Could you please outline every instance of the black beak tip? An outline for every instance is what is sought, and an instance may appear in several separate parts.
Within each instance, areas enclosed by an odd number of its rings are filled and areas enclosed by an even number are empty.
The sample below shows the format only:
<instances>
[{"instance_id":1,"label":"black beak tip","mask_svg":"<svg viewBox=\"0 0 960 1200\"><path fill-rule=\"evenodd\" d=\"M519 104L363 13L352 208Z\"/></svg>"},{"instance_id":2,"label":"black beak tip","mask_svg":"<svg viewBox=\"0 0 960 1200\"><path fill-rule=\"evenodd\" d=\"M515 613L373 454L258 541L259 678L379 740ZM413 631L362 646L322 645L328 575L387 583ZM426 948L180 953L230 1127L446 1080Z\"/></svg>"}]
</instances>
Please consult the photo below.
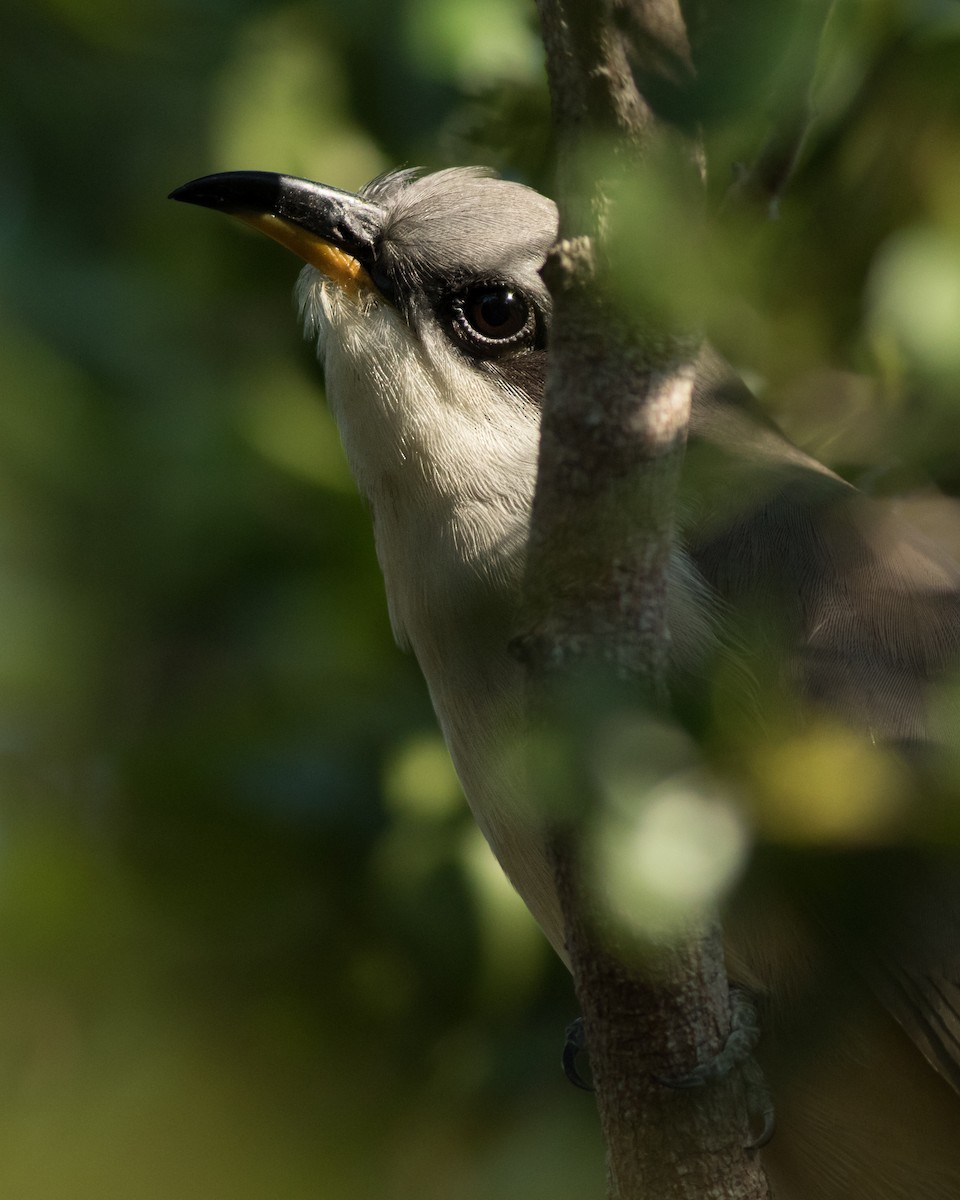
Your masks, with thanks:
<instances>
[{"instance_id":1,"label":"black beak tip","mask_svg":"<svg viewBox=\"0 0 960 1200\"><path fill-rule=\"evenodd\" d=\"M229 194L229 189L225 188L218 176L207 176L186 183L174 189L169 195L169 199L215 209L230 211L236 207L235 198Z\"/></svg>"},{"instance_id":2,"label":"black beak tip","mask_svg":"<svg viewBox=\"0 0 960 1200\"><path fill-rule=\"evenodd\" d=\"M201 206L229 214L275 212L281 197L284 177L272 173L251 171L238 171L209 175L188 182L173 190L169 195L169 199Z\"/></svg>"}]
</instances>

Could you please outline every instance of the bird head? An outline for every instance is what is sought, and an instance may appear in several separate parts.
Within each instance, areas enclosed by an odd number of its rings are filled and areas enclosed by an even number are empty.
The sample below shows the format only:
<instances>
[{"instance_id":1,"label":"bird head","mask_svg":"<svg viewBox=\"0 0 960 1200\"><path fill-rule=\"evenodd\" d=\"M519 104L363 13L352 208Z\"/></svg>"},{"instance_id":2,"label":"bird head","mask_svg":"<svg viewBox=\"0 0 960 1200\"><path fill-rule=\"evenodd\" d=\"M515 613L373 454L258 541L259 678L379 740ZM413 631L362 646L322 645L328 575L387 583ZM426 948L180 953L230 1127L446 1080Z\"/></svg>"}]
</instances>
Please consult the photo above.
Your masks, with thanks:
<instances>
[{"instance_id":1,"label":"bird head","mask_svg":"<svg viewBox=\"0 0 960 1200\"><path fill-rule=\"evenodd\" d=\"M427 638L416 631L439 613L462 612L469 596L512 597L518 588L535 482L551 300L539 272L558 229L555 204L533 190L477 169L451 169L425 175L405 170L378 177L356 195L302 179L260 172L234 172L200 178L172 192L172 198L224 212L267 234L306 261L296 289L307 335L315 338L325 369L326 389L354 478L370 503L395 632L424 659Z\"/></svg>"},{"instance_id":2,"label":"bird head","mask_svg":"<svg viewBox=\"0 0 960 1200\"><path fill-rule=\"evenodd\" d=\"M543 390L550 297L538 271L557 232L557 212L554 203L533 190L477 169L450 169L426 175L404 169L376 178L356 195L302 179L260 172L234 172L203 177L176 189L171 198L224 212L267 234L307 261L296 290L304 323L326 365L328 393L358 485L373 499L380 483L413 458L427 477L434 471L447 480L462 467L454 445L496 458L499 446L509 460L519 438L528 459Z\"/></svg>"}]
</instances>

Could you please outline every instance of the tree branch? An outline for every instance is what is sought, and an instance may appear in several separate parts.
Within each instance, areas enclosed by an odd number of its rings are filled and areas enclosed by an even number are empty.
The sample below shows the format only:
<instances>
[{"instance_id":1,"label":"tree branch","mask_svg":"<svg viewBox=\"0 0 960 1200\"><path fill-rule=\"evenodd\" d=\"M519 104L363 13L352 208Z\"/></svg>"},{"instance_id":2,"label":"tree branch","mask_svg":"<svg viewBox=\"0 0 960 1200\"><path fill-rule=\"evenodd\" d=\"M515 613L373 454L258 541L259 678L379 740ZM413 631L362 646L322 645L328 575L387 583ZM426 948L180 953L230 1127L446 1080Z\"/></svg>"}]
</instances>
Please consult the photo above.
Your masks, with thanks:
<instances>
[{"instance_id":1,"label":"tree branch","mask_svg":"<svg viewBox=\"0 0 960 1200\"><path fill-rule=\"evenodd\" d=\"M665 706L670 648L668 596L675 500L694 380L698 339L688 332L662 328L648 314L629 312L612 301L603 234L611 197L605 179L578 180L581 152L598 138L628 170L643 162L657 129L652 107L637 88L634 71L641 63L643 78L677 88L691 68L683 20L675 0L538 0L557 136L562 236L543 272L555 300L526 591L525 634L520 640L530 671L533 715L558 721L580 798L552 811L554 873L566 924L567 948L583 1016L608 1154L611 1200L723 1197L760 1198L768 1193L755 1157L742 1149L748 1135L743 1099L735 1078L691 1093L672 1090L659 1081L683 1075L719 1050L731 1023L719 925L711 914L671 940L635 938L613 924L584 847L602 815L592 789L588 760L605 723L626 705L654 713Z\"/></svg>"}]
</instances>

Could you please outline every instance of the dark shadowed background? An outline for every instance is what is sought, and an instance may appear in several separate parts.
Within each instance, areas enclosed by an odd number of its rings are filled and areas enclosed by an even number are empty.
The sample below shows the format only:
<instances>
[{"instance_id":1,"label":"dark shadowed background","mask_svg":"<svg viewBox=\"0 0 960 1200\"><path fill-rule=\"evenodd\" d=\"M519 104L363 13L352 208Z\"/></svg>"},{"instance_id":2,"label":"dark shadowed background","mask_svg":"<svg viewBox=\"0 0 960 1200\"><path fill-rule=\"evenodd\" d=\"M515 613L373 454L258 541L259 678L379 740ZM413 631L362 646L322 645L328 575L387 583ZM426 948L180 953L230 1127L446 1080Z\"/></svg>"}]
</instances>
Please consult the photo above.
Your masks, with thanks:
<instances>
[{"instance_id":1,"label":"dark shadowed background","mask_svg":"<svg viewBox=\"0 0 960 1200\"><path fill-rule=\"evenodd\" d=\"M210 214L166 202L172 187L210 171L251 168L291 172L352 189L388 166L483 161L540 186L550 179L547 102L534 14L524 0L362 0L280 4L250 0L7 0L0 18L0 1194L22 1200L264 1199L560 1200L600 1195L604 1176L592 1102L559 1076L558 1047L575 1002L565 973L500 875L464 810L415 665L393 647L367 517L348 477L311 349L301 342L290 296L299 265L276 247ZM807 165L776 224L760 234L733 223L710 266L716 290L699 301L714 334L803 443L873 490L958 485L960 335L960 26L956 3L867 1L836 7L816 85L819 121ZM798 38L796 2L777 15L755 3L711 79L717 123L707 131L725 172L764 137L767 98L806 92L805 65L770 74ZM693 277L658 259L671 206L648 196L650 236L624 247L626 292L640 275L664 279L668 304ZM827 745L817 770L835 777Z\"/></svg>"}]
</instances>

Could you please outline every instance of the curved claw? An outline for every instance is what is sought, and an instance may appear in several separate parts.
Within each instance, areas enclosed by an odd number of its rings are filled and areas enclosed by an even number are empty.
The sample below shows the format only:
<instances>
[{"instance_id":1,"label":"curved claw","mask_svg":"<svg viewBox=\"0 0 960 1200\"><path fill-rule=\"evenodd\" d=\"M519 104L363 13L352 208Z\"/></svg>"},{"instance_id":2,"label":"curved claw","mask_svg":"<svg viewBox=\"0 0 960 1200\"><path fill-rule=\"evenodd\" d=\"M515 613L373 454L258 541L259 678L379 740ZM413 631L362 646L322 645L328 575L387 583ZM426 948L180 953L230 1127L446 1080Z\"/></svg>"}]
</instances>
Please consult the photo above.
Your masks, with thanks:
<instances>
[{"instance_id":1,"label":"curved claw","mask_svg":"<svg viewBox=\"0 0 960 1200\"><path fill-rule=\"evenodd\" d=\"M583 1090L592 1092L594 1089L581 1076L577 1067L577 1059L579 1055L586 1047L586 1041L582 1017L578 1017L566 1028L561 1060L563 1072L570 1083Z\"/></svg>"},{"instance_id":2,"label":"curved claw","mask_svg":"<svg viewBox=\"0 0 960 1200\"><path fill-rule=\"evenodd\" d=\"M744 1149L750 1151L757 1151L768 1145L773 1138L776 1128L775 1112L771 1101L761 1112L762 1124L760 1132L756 1137L744 1143Z\"/></svg>"}]
</instances>

